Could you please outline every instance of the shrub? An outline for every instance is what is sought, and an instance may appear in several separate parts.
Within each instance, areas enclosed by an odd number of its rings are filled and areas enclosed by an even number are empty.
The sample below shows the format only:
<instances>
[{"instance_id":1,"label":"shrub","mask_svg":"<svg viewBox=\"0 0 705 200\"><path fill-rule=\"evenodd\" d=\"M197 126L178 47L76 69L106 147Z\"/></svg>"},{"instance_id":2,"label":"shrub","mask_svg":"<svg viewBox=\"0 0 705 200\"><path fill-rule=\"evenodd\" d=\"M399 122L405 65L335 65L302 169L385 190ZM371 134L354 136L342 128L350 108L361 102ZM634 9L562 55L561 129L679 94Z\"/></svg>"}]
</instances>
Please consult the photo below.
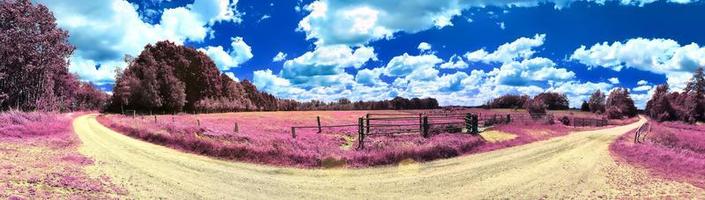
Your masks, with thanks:
<instances>
[{"instance_id":1,"label":"shrub","mask_svg":"<svg viewBox=\"0 0 705 200\"><path fill-rule=\"evenodd\" d=\"M570 120L568 116L564 116L562 117L561 117L559 121L564 125L570 125Z\"/></svg>"},{"instance_id":2,"label":"shrub","mask_svg":"<svg viewBox=\"0 0 705 200\"><path fill-rule=\"evenodd\" d=\"M506 108L515 109L524 108L524 106L529 99L530 98L526 95L511 95L507 94L494 99L489 102L487 106L490 108Z\"/></svg>"},{"instance_id":3,"label":"shrub","mask_svg":"<svg viewBox=\"0 0 705 200\"><path fill-rule=\"evenodd\" d=\"M540 98L534 98L534 99L527 101L527 105L525 106L527 110L532 117L542 116L546 114L546 106Z\"/></svg>"}]
</instances>

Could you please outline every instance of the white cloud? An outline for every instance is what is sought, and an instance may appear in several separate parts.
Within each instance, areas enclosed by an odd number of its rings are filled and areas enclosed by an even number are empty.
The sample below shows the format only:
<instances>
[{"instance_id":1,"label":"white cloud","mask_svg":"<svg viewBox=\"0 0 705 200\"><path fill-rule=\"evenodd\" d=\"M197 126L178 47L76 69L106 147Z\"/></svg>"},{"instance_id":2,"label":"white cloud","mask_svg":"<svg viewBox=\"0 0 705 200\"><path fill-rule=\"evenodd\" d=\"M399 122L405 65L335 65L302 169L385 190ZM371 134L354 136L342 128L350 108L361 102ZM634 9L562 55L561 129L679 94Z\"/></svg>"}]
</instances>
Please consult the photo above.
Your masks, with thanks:
<instances>
[{"instance_id":1,"label":"white cloud","mask_svg":"<svg viewBox=\"0 0 705 200\"><path fill-rule=\"evenodd\" d=\"M648 85L641 85L639 86L638 86L632 89L633 91L638 92L648 91L652 89L652 86Z\"/></svg>"},{"instance_id":2,"label":"white cloud","mask_svg":"<svg viewBox=\"0 0 705 200\"><path fill-rule=\"evenodd\" d=\"M225 52L222 46L210 46L203 48L197 49L208 55L215 63L221 71L226 71L232 68L238 67L241 64L249 60L253 57L252 51L250 46L246 44L242 37L232 37L231 40L231 51Z\"/></svg>"},{"instance_id":3,"label":"white cloud","mask_svg":"<svg viewBox=\"0 0 705 200\"><path fill-rule=\"evenodd\" d=\"M468 68L468 64L463 60L461 56L458 56L454 54L448 61L448 62L441 64L440 67L442 69L463 69Z\"/></svg>"},{"instance_id":4,"label":"white cloud","mask_svg":"<svg viewBox=\"0 0 705 200\"><path fill-rule=\"evenodd\" d=\"M355 80L352 75L345 73L345 69L350 67L359 68L365 63L370 60L377 60L373 47L360 47L353 49L344 45L333 45L331 46L322 46L318 47L313 51L307 52L296 58L284 62L283 68L280 73L282 77L290 80L293 84L304 87L329 86L333 84L349 84Z\"/></svg>"},{"instance_id":5,"label":"white cloud","mask_svg":"<svg viewBox=\"0 0 705 200\"><path fill-rule=\"evenodd\" d=\"M239 81L239 77L238 79L233 72L225 72L224 74L229 77L233 80L235 81Z\"/></svg>"},{"instance_id":6,"label":"white cloud","mask_svg":"<svg viewBox=\"0 0 705 200\"><path fill-rule=\"evenodd\" d=\"M287 54L282 52L278 52L272 60L274 62L279 62L285 60L287 56Z\"/></svg>"},{"instance_id":7,"label":"white cloud","mask_svg":"<svg viewBox=\"0 0 705 200\"><path fill-rule=\"evenodd\" d=\"M70 59L70 71L79 74L81 79L93 82L97 84L108 84L113 82L115 68L126 65L122 60L124 54L138 55L146 44L153 43L163 40L169 40L181 45L185 41L203 41L208 34L212 32L210 25L223 21L240 22L239 17L235 8L236 1L220 0L197 0L192 4L185 7L172 8L164 10L158 24L151 24L144 22L137 12L135 6L124 0L108 0L100 1L86 0L66 1L34 0L45 5L53 12L59 26L70 33L69 41L77 47ZM100 69L96 70L95 65L101 65Z\"/></svg>"},{"instance_id":8,"label":"white cloud","mask_svg":"<svg viewBox=\"0 0 705 200\"><path fill-rule=\"evenodd\" d=\"M645 80L639 80L637 83L637 85L641 85L639 86L643 85L647 85L649 82Z\"/></svg>"},{"instance_id":9,"label":"white cloud","mask_svg":"<svg viewBox=\"0 0 705 200\"><path fill-rule=\"evenodd\" d=\"M609 78L608 81L613 84L619 84L620 82L620 80L616 77L611 77L613 78Z\"/></svg>"},{"instance_id":10,"label":"white cloud","mask_svg":"<svg viewBox=\"0 0 705 200\"><path fill-rule=\"evenodd\" d=\"M637 38L630 39L625 42L615 42L611 44L605 42L600 44L596 44L589 48L582 46L571 55L570 59L581 63L591 67L604 67L619 71L624 68L632 68L653 73L666 75L668 83L676 90L683 88L690 75L697 67L705 66L705 47L701 47L695 43L682 46L673 40L667 39L652 39Z\"/></svg>"},{"instance_id":11,"label":"white cloud","mask_svg":"<svg viewBox=\"0 0 705 200\"><path fill-rule=\"evenodd\" d=\"M500 68L496 68L488 73L494 76L498 84L517 86L530 85L535 82L556 81L564 81L572 79L575 77L575 73L563 68L557 68L555 63L549 59L545 58L532 58L519 62L515 61L503 64Z\"/></svg>"},{"instance_id":12,"label":"white cloud","mask_svg":"<svg viewBox=\"0 0 705 200\"><path fill-rule=\"evenodd\" d=\"M425 52L431 50L432 46L428 43L426 42L423 42L419 43L419 44L417 48L418 49L422 52Z\"/></svg>"},{"instance_id":13,"label":"white cloud","mask_svg":"<svg viewBox=\"0 0 705 200\"><path fill-rule=\"evenodd\" d=\"M501 30L505 30L506 28L506 27L504 22L499 22L498 25Z\"/></svg>"},{"instance_id":14,"label":"white cloud","mask_svg":"<svg viewBox=\"0 0 705 200\"><path fill-rule=\"evenodd\" d=\"M412 56L407 53L403 53L405 54L399 56L393 57L385 67L384 72L385 75L394 77L405 76L412 74L418 77L429 78L431 74L424 74L427 72L438 74L437 70L433 72L435 65L436 65L444 61L432 54L427 54L415 56Z\"/></svg>"},{"instance_id":15,"label":"white cloud","mask_svg":"<svg viewBox=\"0 0 705 200\"><path fill-rule=\"evenodd\" d=\"M360 84L371 86L380 85L386 85L388 84L383 81L382 81L380 77L383 71L383 68L375 68L371 69L363 69L358 71L355 77L355 81Z\"/></svg>"},{"instance_id":16,"label":"white cloud","mask_svg":"<svg viewBox=\"0 0 705 200\"><path fill-rule=\"evenodd\" d=\"M494 52L490 53L483 49L478 50L471 52L465 54L466 59L471 62L481 62L488 63L497 62L506 63L517 60L526 59L532 57L535 53L534 48L543 45L545 40L546 34L537 34L532 38L522 37L510 43L506 43L498 47Z\"/></svg>"},{"instance_id":17,"label":"white cloud","mask_svg":"<svg viewBox=\"0 0 705 200\"><path fill-rule=\"evenodd\" d=\"M439 29L453 25L452 20L456 17L461 15L462 11L473 8L496 7L502 8L523 7L534 7L542 4L553 3L556 9L561 9L578 0L505 0L499 1L477 0L467 0L463 1L453 0L440 0L434 1L416 0L404 1L403 6L396 1L363 0L355 1L333 0L319 0L311 3L304 8L310 13L299 22L298 29L306 33L306 38L314 40L317 45L335 44L364 45L371 41L393 38L396 32L415 33L433 28ZM634 5L643 6L656 0L619 0L620 5ZM600 5L604 4L607 0L583 0ZM692 2L687 0L669 0L669 2L680 3L687 3Z\"/></svg>"}]
</instances>

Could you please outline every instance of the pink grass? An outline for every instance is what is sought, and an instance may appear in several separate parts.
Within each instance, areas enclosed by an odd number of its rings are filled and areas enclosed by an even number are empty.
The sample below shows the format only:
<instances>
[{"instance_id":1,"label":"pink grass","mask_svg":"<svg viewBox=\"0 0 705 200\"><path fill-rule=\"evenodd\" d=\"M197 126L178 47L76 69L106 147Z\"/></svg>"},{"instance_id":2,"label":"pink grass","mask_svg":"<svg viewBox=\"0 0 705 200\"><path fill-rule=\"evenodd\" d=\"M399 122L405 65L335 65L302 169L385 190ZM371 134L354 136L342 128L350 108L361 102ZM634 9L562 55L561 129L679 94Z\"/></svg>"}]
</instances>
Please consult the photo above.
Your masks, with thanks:
<instances>
[{"instance_id":1,"label":"pink grass","mask_svg":"<svg viewBox=\"0 0 705 200\"><path fill-rule=\"evenodd\" d=\"M111 183L110 178L93 178L86 174L84 167L93 163L91 159L79 154L77 149L80 142L73 132L71 126L72 119L70 114L47 113L27 113L11 111L4 113L0 113L0 185L0 199L12 198L29 199L102 199L111 197L111 194L125 194L125 190Z\"/></svg>"},{"instance_id":2,"label":"pink grass","mask_svg":"<svg viewBox=\"0 0 705 200\"><path fill-rule=\"evenodd\" d=\"M648 169L652 173L663 178L688 182L698 187L705 188L705 126L689 125L677 122L672 122L658 123L652 122L651 130L647 134L645 142L637 144L633 143L634 132L632 131L622 136L614 143L610 147L611 152L621 160L634 165Z\"/></svg>"}]
</instances>

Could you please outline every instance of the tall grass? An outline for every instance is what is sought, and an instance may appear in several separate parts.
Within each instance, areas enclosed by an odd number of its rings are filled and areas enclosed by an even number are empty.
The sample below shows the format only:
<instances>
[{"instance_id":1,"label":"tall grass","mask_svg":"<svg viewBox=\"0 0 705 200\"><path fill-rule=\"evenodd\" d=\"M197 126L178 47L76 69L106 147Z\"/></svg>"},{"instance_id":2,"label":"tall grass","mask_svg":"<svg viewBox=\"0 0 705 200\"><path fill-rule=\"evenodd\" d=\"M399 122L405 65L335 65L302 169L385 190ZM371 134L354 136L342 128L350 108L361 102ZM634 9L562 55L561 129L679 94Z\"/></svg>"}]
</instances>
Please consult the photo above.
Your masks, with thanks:
<instances>
[{"instance_id":1,"label":"tall grass","mask_svg":"<svg viewBox=\"0 0 705 200\"><path fill-rule=\"evenodd\" d=\"M47 113L39 112L27 113L15 111L0 113L0 184L0 199L19 197L23 197L31 199L101 199L108 198L115 194L126 194L125 190L113 184L109 178L105 176L95 178L90 176L84 171L84 167L93 163L93 161L77 152L80 142L72 130L70 114Z\"/></svg>"},{"instance_id":2,"label":"tall grass","mask_svg":"<svg viewBox=\"0 0 705 200\"><path fill-rule=\"evenodd\" d=\"M690 125L678 122L673 122L657 123L653 122L651 126L651 130L647 133L645 142L637 144L633 143L633 131L623 136L610 146L612 153L622 160L632 164L646 168L655 175L668 179L683 180L705 189L705 126L699 125Z\"/></svg>"}]
</instances>

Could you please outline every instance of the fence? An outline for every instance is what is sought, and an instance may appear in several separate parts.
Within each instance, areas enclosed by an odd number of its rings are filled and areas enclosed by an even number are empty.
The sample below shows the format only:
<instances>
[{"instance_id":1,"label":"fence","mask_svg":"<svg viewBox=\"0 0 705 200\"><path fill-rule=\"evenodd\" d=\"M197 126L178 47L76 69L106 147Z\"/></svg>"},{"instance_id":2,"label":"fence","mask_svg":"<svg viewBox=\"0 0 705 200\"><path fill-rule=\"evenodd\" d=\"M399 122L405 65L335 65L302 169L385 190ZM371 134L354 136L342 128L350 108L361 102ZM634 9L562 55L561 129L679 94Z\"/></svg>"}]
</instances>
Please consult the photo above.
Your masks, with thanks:
<instances>
[{"instance_id":1,"label":"fence","mask_svg":"<svg viewBox=\"0 0 705 200\"><path fill-rule=\"evenodd\" d=\"M642 124L637 130L636 128L635 134L634 143L642 143L645 141L647 133L651 130L651 126L649 122Z\"/></svg>"},{"instance_id":2,"label":"fence","mask_svg":"<svg viewBox=\"0 0 705 200\"><path fill-rule=\"evenodd\" d=\"M585 118L579 118L575 117L571 119L572 126L576 127L581 126L589 126L600 127L608 125L608 120L606 119Z\"/></svg>"}]
</instances>

